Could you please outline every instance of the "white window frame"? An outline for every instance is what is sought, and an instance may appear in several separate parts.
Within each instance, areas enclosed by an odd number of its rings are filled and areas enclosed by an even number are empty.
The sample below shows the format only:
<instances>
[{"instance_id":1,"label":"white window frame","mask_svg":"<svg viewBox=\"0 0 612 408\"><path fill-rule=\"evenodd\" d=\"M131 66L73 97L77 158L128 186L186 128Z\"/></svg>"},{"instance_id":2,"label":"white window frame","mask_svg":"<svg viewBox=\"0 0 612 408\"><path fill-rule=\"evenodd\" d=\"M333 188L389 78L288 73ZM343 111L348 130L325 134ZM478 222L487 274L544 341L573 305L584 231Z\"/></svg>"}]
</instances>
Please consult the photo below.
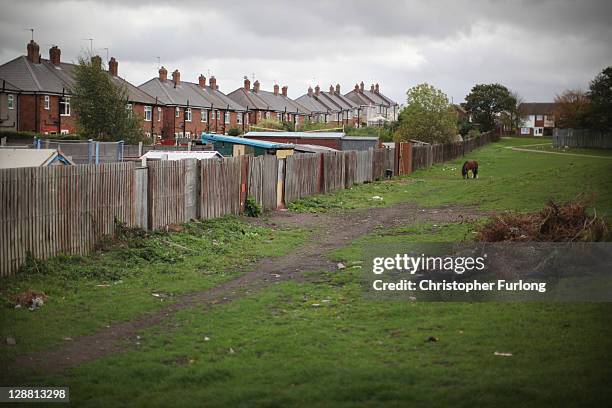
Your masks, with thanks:
<instances>
[{"instance_id":1,"label":"white window frame","mask_svg":"<svg viewBox=\"0 0 612 408\"><path fill-rule=\"evenodd\" d=\"M153 111L151 106L145 106L144 109L144 120L148 122L151 122L152 120L152 111Z\"/></svg>"},{"instance_id":2,"label":"white window frame","mask_svg":"<svg viewBox=\"0 0 612 408\"><path fill-rule=\"evenodd\" d=\"M71 115L70 102L70 97L61 97L60 99L60 116L69 116ZM62 111L62 105L63 107L64 113L61 113Z\"/></svg>"},{"instance_id":3,"label":"white window frame","mask_svg":"<svg viewBox=\"0 0 612 408\"><path fill-rule=\"evenodd\" d=\"M270 111L266 111L265 114L265 119L270 119L271 114Z\"/></svg>"},{"instance_id":4,"label":"white window frame","mask_svg":"<svg viewBox=\"0 0 612 408\"><path fill-rule=\"evenodd\" d=\"M221 111L217 110L215 112L215 117L218 122L220 119L220 112Z\"/></svg>"},{"instance_id":5,"label":"white window frame","mask_svg":"<svg viewBox=\"0 0 612 408\"><path fill-rule=\"evenodd\" d=\"M160 122L161 120L162 112L162 108L158 106L157 108L157 112L158 116L157 117L157 121Z\"/></svg>"},{"instance_id":6,"label":"white window frame","mask_svg":"<svg viewBox=\"0 0 612 408\"><path fill-rule=\"evenodd\" d=\"M283 122L284 120L284 116L283 112L277 112L277 118L279 122Z\"/></svg>"},{"instance_id":7,"label":"white window frame","mask_svg":"<svg viewBox=\"0 0 612 408\"><path fill-rule=\"evenodd\" d=\"M8 94L7 97L7 105L9 110L13 110L14 108L14 95L12 94Z\"/></svg>"},{"instance_id":8,"label":"white window frame","mask_svg":"<svg viewBox=\"0 0 612 408\"><path fill-rule=\"evenodd\" d=\"M206 123L208 119L207 120L208 115L208 111L203 109L200 112L201 117L201 121L202 123Z\"/></svg>"},{"instance_id":9,"label":"white window frame","mask_svg":"<svg viewBox=\"0 0 612 408\"><path fill-rule=\"evenodd\" d=\"M62 135L66 135L70 134L68 129L61 129L60 134Z\"/></svg>"},{"instance_id":10,"label":"white window frame","mask_svg":"<svg viewBox=\"0 0 612 408\"><path fill-rule=\"evenodd\" d=\"M44 95L44 109L46 110L50 110L50 96L48 95Z\"/></svg>"},{"instance_id":11,"label":"white window frame","mask_svg":"<svg viewBox=\"0 0 612 408\"><path fill-rule=\"evenodd\" d=\"M180 117L180 108L177 106L175 109L175 116L176 118Z\"/></svg>"},{"instance_id":12,"label":"white window frame","mask_svg":"<svg viewBox=\"0 0 612 408\"><path fill-rule=\"evenodd\" d=\"M237 116L236 119L237 119L236 121L238 125L241 125L242 123L242 117L243 113L241 112L237 112Z\"/></svg>"},{"instance_id":13,"label":"white window frame","mask_svg":"<svg viewBox=\"0 0 612 408\"><path fill-rule=\"evenodd\" d=\"M133 105L130 103L129 103L126 105L126 109L128 112L129 117L132 117L133 113Z\"/></svg>"},{"instance_id":14,"label":"white window frame","mask_svg":"<svg viewBox=\"0 0 612 408\"><path fill-rule=\"evenodd\" d=\"M191 136L191 132L185 132L185 136L186 138L190 138Z\"/></svg>"},{"instance_id":15,"label":"white window frame","mask_svg":"<svg viewBox=\"0 0 612 408\"><path fill-rule=\"evenodd\" d=\"M192 120L192 109L190 108L186 108L185 111L185 121L187 122L191 122Z\"/></svg>"},{"instance_id":16,"label":"white window frame","mask_svg":"<svg viewBox=\"0 0 612 408\"><path fill-rule=\"evenodd\" d=\"M229 111L225 111L224 116L225 125L226 124L230 124L230 120L231 118L230 113Z\"/></svg>"}]
</instances>

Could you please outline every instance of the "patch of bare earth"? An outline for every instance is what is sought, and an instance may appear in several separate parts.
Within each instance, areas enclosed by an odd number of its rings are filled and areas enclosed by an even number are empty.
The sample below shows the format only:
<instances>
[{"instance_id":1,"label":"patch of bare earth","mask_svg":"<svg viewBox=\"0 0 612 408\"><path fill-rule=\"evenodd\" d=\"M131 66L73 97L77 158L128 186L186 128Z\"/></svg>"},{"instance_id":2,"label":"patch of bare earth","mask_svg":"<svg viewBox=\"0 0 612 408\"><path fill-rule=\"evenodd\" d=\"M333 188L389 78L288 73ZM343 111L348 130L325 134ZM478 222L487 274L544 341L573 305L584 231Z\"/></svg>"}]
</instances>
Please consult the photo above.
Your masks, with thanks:
<instances>
[{"instance_id":1,"label":"patch of bare earth","mask_svg":"<svg viewBox=\"0 0 612 408\"><path fill-rule=\"evenodd\" d=\"M132 320L115 324L93 334L77 337L55 349L42 351L16 358L9 366L47 372L56 372L126 350L137 342L137 333L150 327L162 324L172 329L172 317L180 310L200 305L210 306L230 302L234 299L251 294L276 283L288 280L303 280L305 272L335 269L335 264L325 258L325 254L332 250L348 245L351 241L376 229L404 226L422 221L445 223L474 220L487 214L471 208L452 206L432 208L420 208L412 204L405 203L389 207L368 209L343 213L327 214L301 214L284 211L278 211L265 218L254 222L274 227L292 227L313 229L313 234L307 243L280 257L262 259L254 264L252 270L239 277L205 291L182 295L173 303L156 312L145 314Z\"/></svg>"}]
</instances>

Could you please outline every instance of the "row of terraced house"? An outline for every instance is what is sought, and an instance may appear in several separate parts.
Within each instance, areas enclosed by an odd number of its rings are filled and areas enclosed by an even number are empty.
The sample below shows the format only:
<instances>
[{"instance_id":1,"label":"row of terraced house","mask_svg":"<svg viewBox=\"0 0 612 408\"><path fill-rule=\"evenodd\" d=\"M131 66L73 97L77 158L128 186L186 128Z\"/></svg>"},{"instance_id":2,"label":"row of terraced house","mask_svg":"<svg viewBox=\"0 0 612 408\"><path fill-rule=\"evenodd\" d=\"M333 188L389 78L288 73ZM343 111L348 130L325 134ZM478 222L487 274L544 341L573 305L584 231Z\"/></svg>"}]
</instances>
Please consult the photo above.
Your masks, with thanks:
<instances>
[{"instance_id":1,"label":"row of terraced house","mask_svg":"<svg viewBox=\"0 0 612 408\"><path fill-rule=\"evenodd\" d=\"M139 86L135 86L119 76L118 61L113 57L108 62L108 74L114 83L126 90L128 101L126 108L142 118L144 133L158 142L167 143L193 138L202 132L225 134L233 128L245 131L262 120L271 118L283 122L292 122L298 130L305 121L357 126L378 124L396 120L399 112L398 104L381 93L377 83L366 89L363 82L357 85L348 93L342 94L339 84L330 87L328 91L322 91L318 85L295 100L288 97L287 86L274 85L273 91L262 90L259 81L244 80L244 86L227 94L220 91L215 77L206 78L201 74L196 82L182 81L180 70L174 70L169 79L167 69L162 66L155 77ZM0 131L30 131L45 134L70 134L76 132L76 118L70 103L71 97L70 89L75 85L75 65L61 60L61 50L56 46L50 47L48 59L41 58L39 45L31 40L27 45L27 53L0 66ZM92 64L102 67L102 60L98 55L91 58Z\"/></svg>"}]
</instances>

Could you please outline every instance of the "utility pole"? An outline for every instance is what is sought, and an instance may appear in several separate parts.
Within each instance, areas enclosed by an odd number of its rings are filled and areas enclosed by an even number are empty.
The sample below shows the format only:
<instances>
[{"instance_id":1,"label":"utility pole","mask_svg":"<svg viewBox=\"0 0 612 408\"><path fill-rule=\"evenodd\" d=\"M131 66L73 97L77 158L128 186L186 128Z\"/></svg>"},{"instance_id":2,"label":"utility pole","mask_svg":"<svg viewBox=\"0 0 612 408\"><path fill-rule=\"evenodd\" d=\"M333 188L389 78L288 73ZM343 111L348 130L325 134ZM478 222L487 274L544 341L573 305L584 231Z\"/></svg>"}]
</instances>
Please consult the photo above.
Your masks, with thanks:
<instances>
[{"instance_id":1,"label":"utility pole","mask_svg":"<svg viewBox=\"0 0 612 408\"><path fill-rule=\"evenodd\" d=\"M90 52L93 57L93 40L95 39L91 38L85 38L87 39L82 39L85 40L90 41Z\"/></svg>"}]
</instances>

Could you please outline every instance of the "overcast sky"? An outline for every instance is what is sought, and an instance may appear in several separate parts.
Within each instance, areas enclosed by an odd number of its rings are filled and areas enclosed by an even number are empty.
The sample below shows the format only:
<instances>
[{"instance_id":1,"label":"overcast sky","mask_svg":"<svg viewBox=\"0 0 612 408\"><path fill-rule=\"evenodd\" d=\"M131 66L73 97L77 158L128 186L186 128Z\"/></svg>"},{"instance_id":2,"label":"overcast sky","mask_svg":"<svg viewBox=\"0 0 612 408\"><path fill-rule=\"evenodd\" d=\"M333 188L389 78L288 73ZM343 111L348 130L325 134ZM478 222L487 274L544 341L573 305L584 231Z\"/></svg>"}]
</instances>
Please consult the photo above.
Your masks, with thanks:
<instances>
[{"instance_id":1,"label":"overcast sky","mask_svg":"<svg viewBox=\"0 0 612 408\"><path fill-rule=\"evenodd\" d=\"M317 84L327 91L330 84L340 83L343 93L353 88L356 82L363 81L367 85L377 81L383 93L404 104L406 89L425 81L439 88L460 103L474 84L498 82L517 92L527 101L550 101L565 88L587 88L589 81L606 66L612 65L612 1L567 0L509 1L493 0L451 1L338 1L252 1L167 1L49 1L9 0L0 2L0 64L24 54L31 27L45 59L52 44L61 47L63 60L74 61L90 48L88 38L94 38L94 51L106 59L106 49L119 60L119 74L137 86L157 74L157 56L169 72L179 68L182 80L197 82L198 74L215 75L221 91L228 93L241 86L245 75L259 79L262 89L271 90L274 84L288 85L290 97L298 97Z\"/></svg>"}]
</instances>

